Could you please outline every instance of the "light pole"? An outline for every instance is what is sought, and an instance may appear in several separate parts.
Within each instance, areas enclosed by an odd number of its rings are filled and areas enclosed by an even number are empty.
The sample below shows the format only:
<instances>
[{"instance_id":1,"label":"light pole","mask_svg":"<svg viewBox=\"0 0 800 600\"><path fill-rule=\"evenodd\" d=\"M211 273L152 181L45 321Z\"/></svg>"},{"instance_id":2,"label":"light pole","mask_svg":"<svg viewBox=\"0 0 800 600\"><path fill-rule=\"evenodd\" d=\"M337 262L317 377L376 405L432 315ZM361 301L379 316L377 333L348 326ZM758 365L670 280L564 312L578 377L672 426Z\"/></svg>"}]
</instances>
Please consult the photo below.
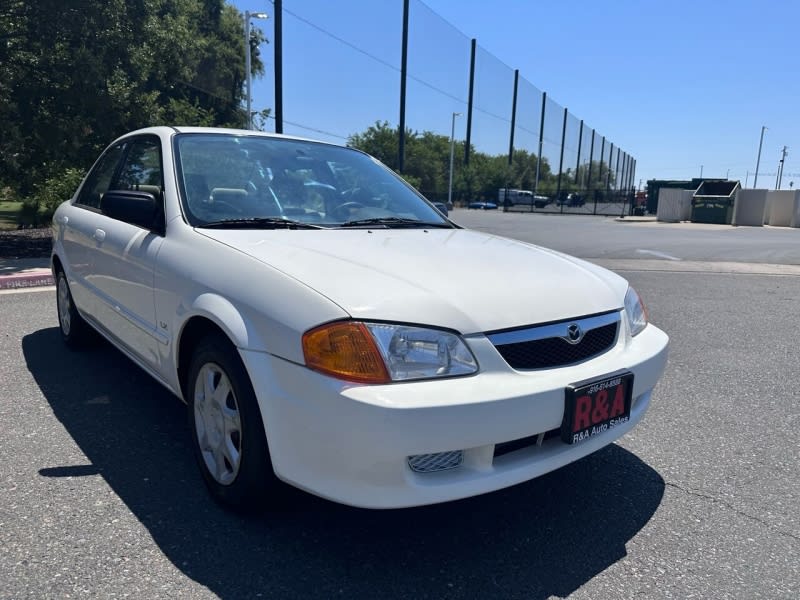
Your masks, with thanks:
<instances>
[{"instance_id":1,"label":"light pole","mask_svg":"<svg viewBox=\"0 0 800 600\"><path fill-rule=\"evenodd\" d=\"M700 179L704 178L703 177L703 171L704 165L700 165Z\"/></svg>"},{"instance_id":2,"label":"light pole","mask_svg":"<svg viewBox=\"0 0 800 600\"><path fill-rule=\"evenodd\" d=\"M759 147L758 154L756 169L754 176L754 183L753 188L756 188L759 166L760 166L760 158L762 149L764 133L767 128L764 126L762 126L761 131Z\"/></svg>"},{"instance_id":3,"label":"light pole","mask_svg":"<svg viewBox=\"0 0 800 600\"><path fill-rule=\"evenodd\" d=\"M453 175L454 153L454 135L455 121L456 117L463 114L459 112L452 112L451 128L450 149L450 163L449 174L448 197L448 210L452 205L452 197Z\"/></svg>"},{"instance_id":4,"label":"light pole","mask_svg":"<svg viewBox=\"0 0 800 600\"><path fill-rule=\"evenodd\" d=\"M244 16L245 48L246 104L247 115L246 118L246 127L248 130L252 129L252 108L251 59L250 36L250 19L268 19L268 14L261 12L252 13L249 11L245 11Z\"/></svg>"}]
</instances>

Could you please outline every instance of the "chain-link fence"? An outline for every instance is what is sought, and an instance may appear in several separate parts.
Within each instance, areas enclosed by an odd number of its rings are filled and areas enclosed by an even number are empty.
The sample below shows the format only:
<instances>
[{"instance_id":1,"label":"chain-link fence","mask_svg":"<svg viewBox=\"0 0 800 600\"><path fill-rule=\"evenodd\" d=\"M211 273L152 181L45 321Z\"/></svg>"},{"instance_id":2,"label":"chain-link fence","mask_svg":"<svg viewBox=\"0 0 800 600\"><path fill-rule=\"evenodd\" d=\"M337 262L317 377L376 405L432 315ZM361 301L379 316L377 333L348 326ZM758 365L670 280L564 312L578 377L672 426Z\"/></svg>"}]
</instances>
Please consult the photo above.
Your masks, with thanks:
<instances>
[{"instance_id":1,"label":"chain-link fence","mask_svg":"<svg viewBox=\"0 0 800 600\"><path fill-rule=\"evenodd\" d=\"M509 212L534 211L620 215L632 210L635 163L632 157L503 62L455 28L420 0L356 0L334 3L323 0L273 0L273 8L280 18L271 20L276 65L264 60L267 68L283 74L269 83L262 107L272 111L267 126L278 132L348 143L368 151L407 178L428 198L468 206L477 202L492 203Z\"/></svg>"}]
</instances>

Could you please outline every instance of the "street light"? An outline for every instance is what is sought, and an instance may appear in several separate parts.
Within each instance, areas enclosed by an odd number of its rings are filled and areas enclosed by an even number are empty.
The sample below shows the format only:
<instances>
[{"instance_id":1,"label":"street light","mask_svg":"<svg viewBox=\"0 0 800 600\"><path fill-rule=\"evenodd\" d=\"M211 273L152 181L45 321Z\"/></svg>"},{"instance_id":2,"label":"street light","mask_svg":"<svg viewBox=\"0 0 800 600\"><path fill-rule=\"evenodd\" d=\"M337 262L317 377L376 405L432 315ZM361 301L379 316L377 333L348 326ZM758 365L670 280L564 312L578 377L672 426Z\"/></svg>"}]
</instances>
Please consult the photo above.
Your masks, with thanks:
<instances>
[{"instance_id":1,"label":"street light","mask_svg":"<svg viewBox=\"0 0 800 600\"><path fill-rule=\"evenodd\" d=\"M245 11L244 16L245 46L246 96L246 105L247 113L246 122L248 131L252 129L252 113L251 104L252 106L251 61L250 34L250 19L268 19L268 14L261 12L253 12Z\"/></svg>"},{"instance_id":2,"label":"street light","mask_svg":"<svg viewBox=\"0 0 800 600\"><path fill-rule=\"evenodd\" d=\"M766 126L762 126L761 131L759 147L758 154L756 169L754 176L754 181L753 188L756 188L759 166L760 166L760 158L762 149L764 133L766 129Z\"/></svg>"},{"instance_id":3,"label":"street light","mask_svg":"<svg viewBox=\"0 0 800 600\"><path fill-rule=\"evenodd\" d=\"M450 164L449 175L448 198L448 210L452 205L452 196L453 174L454 150L454 130L456 117L463 114L459 112L452 112L451 128L450 149Z\"/></svg>"}]
</instances>

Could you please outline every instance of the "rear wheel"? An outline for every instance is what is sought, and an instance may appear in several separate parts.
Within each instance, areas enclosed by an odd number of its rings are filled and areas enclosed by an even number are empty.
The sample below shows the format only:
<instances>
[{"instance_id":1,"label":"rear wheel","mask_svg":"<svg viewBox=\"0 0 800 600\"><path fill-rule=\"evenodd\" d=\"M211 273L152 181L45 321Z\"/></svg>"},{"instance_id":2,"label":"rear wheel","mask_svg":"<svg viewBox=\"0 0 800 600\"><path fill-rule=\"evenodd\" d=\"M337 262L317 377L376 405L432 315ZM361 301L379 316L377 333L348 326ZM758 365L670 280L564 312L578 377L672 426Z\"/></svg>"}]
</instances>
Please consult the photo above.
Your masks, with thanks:
<instances>
[{"instance_id":1,"label":"rear wheel","mask_svg":"<svg viewBox=\"0 0 800 600\"><path fill-rule=\"evenodd\" d=\"M60 269L57 274L57 310L60 330L63 341L71 348L78 349L87 345L94 335L93 331L76 309L65 273Z\"/></svg>"},{"instance_id":2,"label":"rear wheel","mask_svg":"<svg viewBox=\"0 0 800 600\"><path fill-rule=\"evenodd\" d=\"M252 385L240 358L232 344L220 335L205 337L198 345L192 358L187 381L188 419L196 458L205 482L214 499L223 505L237 511L249 511L266 508L276 502L282 485L273 473L261 415Z\"/></svg>"}]
</instances>

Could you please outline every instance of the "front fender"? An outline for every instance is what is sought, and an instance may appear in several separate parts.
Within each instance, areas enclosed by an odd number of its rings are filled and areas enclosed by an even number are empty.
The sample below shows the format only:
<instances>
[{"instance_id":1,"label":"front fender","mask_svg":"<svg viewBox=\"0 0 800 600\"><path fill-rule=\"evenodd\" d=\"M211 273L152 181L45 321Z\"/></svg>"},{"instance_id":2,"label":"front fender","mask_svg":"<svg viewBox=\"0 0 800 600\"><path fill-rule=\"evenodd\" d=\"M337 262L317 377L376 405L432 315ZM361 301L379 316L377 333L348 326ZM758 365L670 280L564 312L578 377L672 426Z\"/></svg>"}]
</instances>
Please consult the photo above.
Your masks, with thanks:
<instances>
[{"instance_id":1,"label":"front fender","mask_svg":"<svg viewBox=\"0 0 800 600\"><path fill-rule=\"evenodd\" d=\"M247 323L235 306L227 299L215 293L208 292L200 295L194 299L182 317L181 332L185 325L192 317L199 316L205 317L221 328L238 348L264 348L263 340L257 340L258 335Z\"/></svg>"}]
</instances>

